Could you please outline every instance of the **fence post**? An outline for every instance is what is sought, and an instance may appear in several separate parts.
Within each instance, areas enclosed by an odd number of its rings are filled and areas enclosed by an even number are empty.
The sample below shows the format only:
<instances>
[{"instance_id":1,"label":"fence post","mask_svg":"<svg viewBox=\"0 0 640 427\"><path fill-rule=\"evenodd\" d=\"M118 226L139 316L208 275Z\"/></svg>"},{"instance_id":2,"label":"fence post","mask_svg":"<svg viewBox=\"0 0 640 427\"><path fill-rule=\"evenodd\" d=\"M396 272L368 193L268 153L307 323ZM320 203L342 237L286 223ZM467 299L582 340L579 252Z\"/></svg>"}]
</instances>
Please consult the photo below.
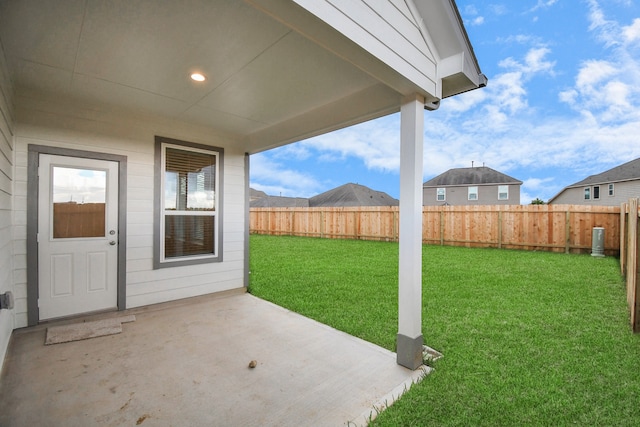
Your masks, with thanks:
<instances>
[{"instance_id":1,"label":"fence post","mask_svg":"<svg viewBox=\"0 0 640 427\"><path fill-rule=\"evenodd\" d=\"M362 212L362 208L361 207L359 211L353 211L354 223L354 236L356 240L359 240L359 226L360 220L359 215L361 215L357 212Z\"/></svg>"},{"instance_id":2,"label":"fence post","mask_svg":"<svg viewBox=\"0 0 640 427\"><path fill-rule=\"evenodd\" d=\"M393 241L398 241L398 234L397 215L398 211L394 209L393 214Z\"/></svg>"},{"instance_id":3,"label":"fence post","mask_svg":"<svg viewBox=\"0 0 640 427\"><path fill-rule=\"evenodd\" d=\"M628 246L627 283L627 291L631 298L630 305L632 327L634 332L638 332L640 324L638 300L640 296L637 282L638 270L638 198L633 198L629 200L628 240Z\"/></svg>"},{"instance_id":4,"label":"fence post","mask_svg":"<svg viewBox=\"0 0 640 427\"><path fill-rule=\"evenodd\" d=\"M636 231L632 237L635 241L634 260L634 269L630 272L633 279L635 294L635 315L634 332L640 332L640 288L638 282L638 277L640 273L640 251L638 251L638 247L640 240L640 227L637 225L640 221L638 210L638 200L636 197L635 204L632 215L630 211L631 221L636 224L635 227L635 231Z\"/></svg>"},{"instance_id":5,"label":"fence post","mask_svg":"<svg viewBox=\"0 0 640 427\"><path fill-rule=\"evenodd\" d=\"M565 213L566 216L565 221L565 253L570 253L570 240L571 236L570 221L570 211L567 210Z\"/></svg>"},{"instance_id":6,"label":"fence post","mask_svg":"<svg viewBox=\"0 0 640 427\"><path fill-rule=\"evenodd\" d=\"M503 231L502 216L502 211L501 209L498 213L498 248L501 249L502 247L502 235Z\"/></svg>"},{"instance_id":7,"label":"fence post","mask_svg":"<svg viewBox=\"0 0 640 427\"><path fill-rule=\"evenodd\" d=\"M443 246L444 246L444 213L441 209L440 211L440 245Z\"/></svg>"},{"instance_id":8,"label":"fence post","mask_svg":"<svg viewBox=\"0 0 640 427\"><path fill-rule=\"evenodd\" d=\"M627 213L628 205L626 202L622 202L620 209L620 252L619 257L620 261L621 275L626 275L626 264L627 260L626 257L627 235Z\"/></svg>"}]
</instances>

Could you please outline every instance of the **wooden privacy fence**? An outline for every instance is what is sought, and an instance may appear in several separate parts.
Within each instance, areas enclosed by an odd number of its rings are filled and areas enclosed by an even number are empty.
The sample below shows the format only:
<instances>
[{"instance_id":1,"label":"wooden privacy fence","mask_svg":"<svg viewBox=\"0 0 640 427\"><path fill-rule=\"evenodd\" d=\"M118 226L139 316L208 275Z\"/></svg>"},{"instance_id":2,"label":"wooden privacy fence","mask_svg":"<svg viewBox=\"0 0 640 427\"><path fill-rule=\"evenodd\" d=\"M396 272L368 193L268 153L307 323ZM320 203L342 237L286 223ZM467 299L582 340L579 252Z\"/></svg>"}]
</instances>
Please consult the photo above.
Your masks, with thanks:
<instances>
[{"instance_id":1,"label":"wooden privacy fence","mask_svg":"<svg viewBox=\"0 0 640 427\"><path fill-rule=\"evenodd\" d=\"M627 299L631 315L630 320L634 332L640 332L640 292L638 280L639 268L639 255L638 248L640 237L639 219L640 215L637 198L631 198L628 203L621 204L620 227L620 260L621 272L626 279Z\"/></svg>"},{"instance_id":2,"label":"wooden privacy fence","mask_svg":"<svg viewBox=\"0 0 640 427\"><path fill-rule=\"evenodd\" d=\"M591 253L593 227L604 227L604 254L609 255L618 255L620 248L620 207L611 206L555 205L492 205L488 206L440 206L423 208L423 242L428 244L476 247L489 247L576 253ZM399 207L345 207L341 208L250 208L250 232L258 234L287 235L329 238L398 241Z\"/></svg>"}]
</instances>

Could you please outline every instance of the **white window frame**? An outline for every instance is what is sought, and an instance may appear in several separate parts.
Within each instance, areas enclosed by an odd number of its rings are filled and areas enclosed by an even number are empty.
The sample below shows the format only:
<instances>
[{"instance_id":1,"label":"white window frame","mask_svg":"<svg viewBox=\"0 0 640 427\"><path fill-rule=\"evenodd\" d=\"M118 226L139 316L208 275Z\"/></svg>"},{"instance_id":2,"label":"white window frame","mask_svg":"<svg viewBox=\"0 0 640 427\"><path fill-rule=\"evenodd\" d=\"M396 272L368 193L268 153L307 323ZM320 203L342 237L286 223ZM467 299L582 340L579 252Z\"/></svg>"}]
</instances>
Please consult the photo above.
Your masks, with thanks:
<instances>
[{"instance_id":1,"label":"white window frame","mask_svg":"<svg viewBox=\"0 0 640 427\"><path fill-rule=\"evenodd\" d=\"M156 189L154 199L155 210L154 243L154 269L223 261L222 260L222 237L223 175L223 165L224 149L220 148L160 137L156 137L156 148L155 183ZM214 209L210 211L191 211L165 210L165 188L166 152L167 148L210 155L216 157L214 197ZM172 215L209 216L214 217L213 254L204 254L165 258L165 217Z\"/></svg>"},{"instance_id":2,"label":"white window frame","mask_svg":"<svg viewBox=\"0 0 640 427\"><path fill-rule=\"evenodd\" d=\"M507 185L499 185L498 188L498 200L509 200L509 186Z\"/></svg>"},{"instance_id":3,"label":"white window frame","mask_svg":"<svg viewBox=\"0 0 640 427\"><path fill-rule=\"evenodd\" d=\"M446 188L437 188L436 191L436 201L437 201L441 202L446 201Z\"/></svg>"},{"instance_id":4,"label":"white window frame","mask_svg":"<svg viewBox=\"0 0 640 427\"><path fill-rule=\"evenodd\" d=\"M613 183L609 183L611 184L608 184L608 196L614 196L615 194L614 188L614 184Z\"/></svg>"},{"instance_id":5,"label":"white window frame","mask_svg":"<svg viewBox=\"0 0 640 427\"><path fill-rule=\"evenodd\" d=\"M478 187L476 186L469 186L468 189L468 200L471 201L477 201L478 199Z\"/></svg>"},{"instance_id":6,"label":"white window frame","mask_svg":"<svg viewBox=\"0 0 640 427\"><path fill-rule=\"evenodd\" d=\"M584 200L591 200L591 187L585 187L584 190Z\"/></svg>"},{"instance_id":7,"label":"white window frame","mask_svg":"<svg viewBox=\"0 0 640 427\"><path fill-rule=\"evenodd\" d=\"M592 190L592 194L593 200L599 200L600 198L600 187L598 184L597 186L593 186Z\"/></svg>"}]
</instances>

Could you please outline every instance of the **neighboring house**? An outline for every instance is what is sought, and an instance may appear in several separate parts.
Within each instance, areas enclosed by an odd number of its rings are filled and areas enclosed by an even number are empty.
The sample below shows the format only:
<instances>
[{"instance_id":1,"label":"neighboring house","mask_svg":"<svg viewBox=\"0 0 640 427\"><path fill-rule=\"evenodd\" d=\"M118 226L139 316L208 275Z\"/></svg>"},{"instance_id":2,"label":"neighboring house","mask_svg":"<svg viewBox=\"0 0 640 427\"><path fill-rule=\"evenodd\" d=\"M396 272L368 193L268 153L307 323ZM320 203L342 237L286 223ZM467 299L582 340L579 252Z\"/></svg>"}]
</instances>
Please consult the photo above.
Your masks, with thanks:
<instances>
[{"instance_id":1,"label":"neighboring house","mask_svg":"<svg viewBox=\"0 0 640 427\"><path fill-rule=\"evenodd\" d=\"M4 358L12 330L47 320L106 310L120 310L235 289L242 291L249 283L249 155L400 111L401 120L401 194L420 194L424 109L434 110L442 99L486 85L453 0L412 0L331 2L327 0L222 0L198 2L88 1L0 1L0 294L13 294L15 305L0 309L0 361ZM413 272L399 277L398 363L409 366L421 360L422 339L421 306L421 247L414 235L420 236L415 197L405 197L400 220L417 225L418 230L400 227L401 270Z\"/></svg>"},{"instance_id":2,"label":"neighboring house","mask_svg":"<svg viewBox=\"0 0 640 427\"><path fill-rule=\"evenodd\" d=\"M349 183L309 198L300 198L276 196L271 196L261 191L251 190L250 207L347 207L370 206L398 206L399 201L393 198L386 193L374 190L362 185Z\"/></svg>"},{"instance_id":3,"label":"neighboring house","mask_svg":"<svg viewBox=\"0 0 640 427\"><path fill-rule=\"evenodd\" d=\"M348 183L310 198L309 203L309 207L347 207L370 206L398 206L399 202L397 199L393 198L386 193L373 190L363 185Z\"/></svg>"},{"instance_id":4,"label":"neighboring house","mask_svg":"<svg viewBox=\"0 0 640 427\"><path fill-rule=\"evenodd\" d=\"M583 204L607 206L618 206L632 198L640 197L640 158L639 158L608 170L599 174L592 175L580 181L566 187L559 193L553 197L547 202L550 204Z\"/></svg>"},{"instance_id":5,"label":"neighboring house","mask_svg":"<svg viewBox=\"0 0 640 427\"><path fill-rule=\"evenodd\" d=\"M268 195L264 192L250 189L250 207L309 207L309 200L305 198L293 197L272 196Z\"/></svg>"},{"instance_id":6,"label":"neighboring house","mask_svg":"<svg viewBox=\"0 0 640 427\"><path fill-rule=\"evenodd\" d=\"M252 202L261 198L266 197L268 196L266 192L253 189L254 188L251 188L249 189L250 193L250 202Z\"/></svg>"},{"instance_id":7,"label":"neighboring house","mask_svg":"<svg viewBox=\"0 0 640 427\"><path fill-rule=\"evenodd\" d=\"M523 182L483 165L482 167L460 168L451 169L423 183L423 206L454 205L520 205L520 189Z\"/></svg>"}]
</instances>

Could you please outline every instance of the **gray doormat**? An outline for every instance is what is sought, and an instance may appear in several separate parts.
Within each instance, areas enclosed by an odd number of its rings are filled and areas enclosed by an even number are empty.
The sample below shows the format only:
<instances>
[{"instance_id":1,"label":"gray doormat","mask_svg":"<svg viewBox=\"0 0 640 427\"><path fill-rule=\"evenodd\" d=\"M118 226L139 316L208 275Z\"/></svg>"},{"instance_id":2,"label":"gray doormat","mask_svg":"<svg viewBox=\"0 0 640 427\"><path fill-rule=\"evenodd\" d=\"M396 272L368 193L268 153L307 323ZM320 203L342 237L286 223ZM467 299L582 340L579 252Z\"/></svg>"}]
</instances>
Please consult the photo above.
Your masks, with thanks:
<instances>
[{"instance_id":1,"label":"gray doormat","mask_svg":"<svg viewBox=\"0 0 640 427\"><path fill-rule=\"evenodd\" d=\"M47 345L62 343L81 340L110 335L117 334L122 332L122 323L132 322L136 320L134 315L129 315L120 317L99 320L52 327L47 328L45 343Z\"/></svg>"}]
</instances>

